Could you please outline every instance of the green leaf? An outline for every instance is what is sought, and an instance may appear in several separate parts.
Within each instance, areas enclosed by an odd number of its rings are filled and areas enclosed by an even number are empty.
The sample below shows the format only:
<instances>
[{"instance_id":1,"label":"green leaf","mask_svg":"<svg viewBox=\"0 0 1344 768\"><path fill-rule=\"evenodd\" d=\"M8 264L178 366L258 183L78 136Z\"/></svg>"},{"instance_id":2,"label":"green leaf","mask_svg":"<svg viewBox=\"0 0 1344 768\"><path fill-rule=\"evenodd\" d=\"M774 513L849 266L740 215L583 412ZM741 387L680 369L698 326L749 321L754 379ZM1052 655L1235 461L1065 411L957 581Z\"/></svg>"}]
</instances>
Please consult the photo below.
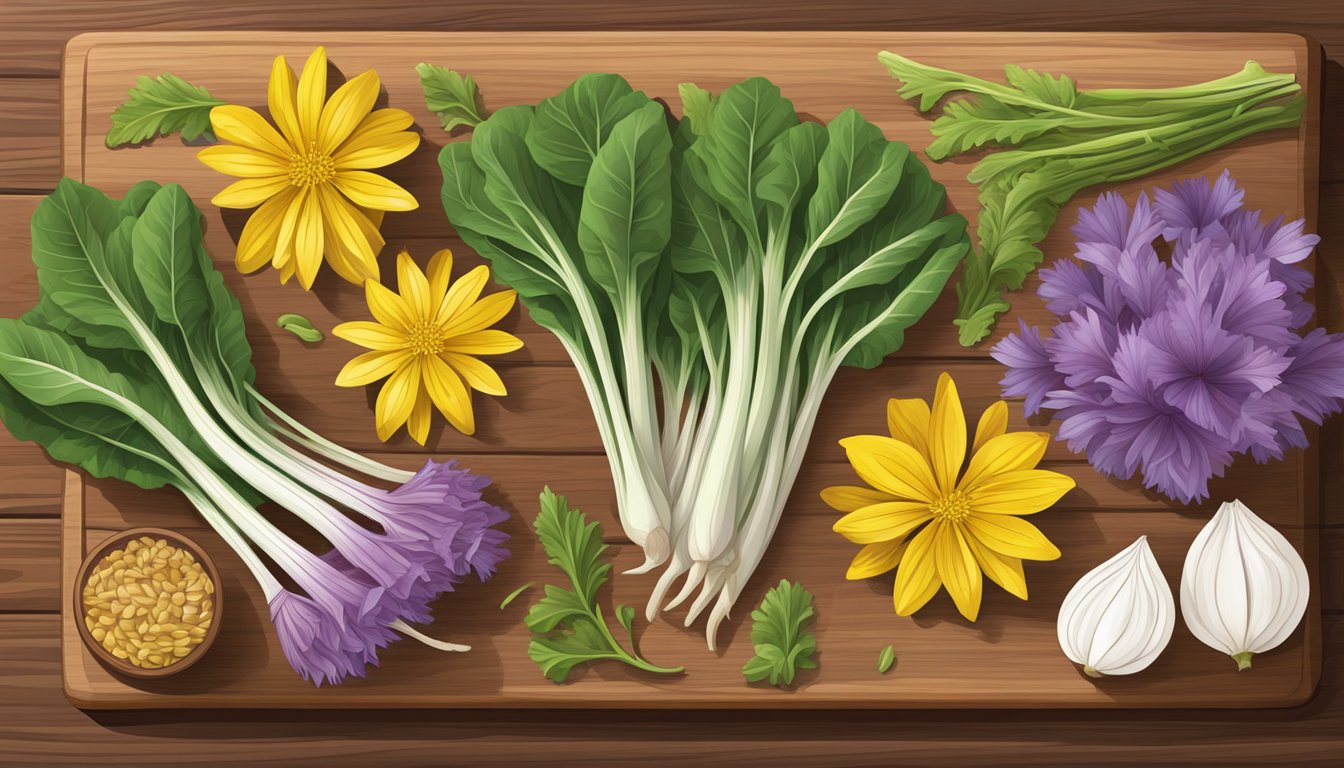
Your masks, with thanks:
<instances>
[{"instance_id":1,"label":"green leaf","mask_svg":"<svg viewBox=\"0 0 1344 768\"><path fill-rule=\"evenodd\" d=\"M670 191L671 175L669 159L671 143L663 108L655 102L649 102L616 125L596 155L583 190L583 203L579 218L578 239L592 278L609 293L623 301L637 301L670 237L671 219Z\"/></svg>"},{"instance_id":2,"label":"green leaf","mask_svg":"<svg viewBox=\"0 0 1344 768\"><path fill-rule=\"evenodd\" d=\"M534 637L529 641L528 657L540 667L543 675L557 683L562 683L567 679L573 668L579 664L601 660L624 660L620 655L612 651L604 634L592 620L578 619L571 623L568 631L544 637Z\"/></svg>"},{"instance_id":3,"label":"green leaf","mask_svg":"<svg viewBox=\"0 0 1344 768\"><path fill-rule=\"evenodd\" d=\"M877 669L880 674L884 674L890 670L895 660L894 649L892 645L888 644L879 652L877 663Z\"/></svg>"},{"instance_id":4,"label":"green leaf","mask_svg":"<svg viewBox=\"0 0 1344 768\"><path fill-rule=\"evenodd\" d=\"M462 75L451 69L422 62L416 67L428 109L439 117L443 130L450 132L460 125L475 127L488 117L480 92L473 78L469 75Z\"/></svg>"},{"instance_id":5,"label":"green leaf","mask_svg":"<svg viewBox=\"0 0 1344 768\"><path fill-rule=\"evenodd\" d=\"M192 141L201 138L214 143L215 137L211 131L210 114L212 109L225 103L209 94L205 88L192 85L172 74L166 73L154 78L139 76L136 84L128 93L129 98L114 110L111 117L112 125L106 136L105 143L110 148L143 142L160 135L165 136L179 132L184 140Z\"/></svg>"},{"instance_id":6,"label":"green leaf","mask_svg":"<svg viewBox=\"0 0 1344 768\"><path fill-rule=\"evenodd\" d=\"M743 666L743 675L751 682L768 679L771 685L787 686L792 684L797 670L814 668L815 636L802 630L813 617L812 594L799 584L782 579L778 586L768 591L760 607L752 612L751 640L755 649L755 656Z\"/></svg>"},{"instance_id":7,"label":"green leaf","mask_svg":"<svg viewBox=\"0 0 1344 768\"><path fill-rule=\"evenodd\" d=\"M616 612L617 619L620 624L627 632L633 640L633 622L635 615L635 610L631 607L627 605L617 605Z\"/></svg>"},{"instance_id":8,"label":"green leaf","mask_svg":"<svg viewBox=\"0 0 1344 768\"><path fill-rule=\"evenodd\" d=\"M712 123L714 110L717 105L717 97L713 95L707 90L699 87L693 83L683 83L678 86L679 97L682 103L683 115L689 122L691 128L697 135L704 135L709 131Z\"/></svg>"},{"instance_id":9,"label":"green leaf","mask_svg":"<svg viewBox=\"0 0 1344 768\"><path fill-rule=\"evenodd\" d=\"M887 142L880 129L865 120L856 110L846 109L827 126L828 142L818 162L816 191L809 202L807 212L807 235L811 248L819 248L838 242L872 219L887 203L901 178L900 171L909 152L908 147L900 142Z\"/></svg>"},{"instance_id":10,"label":"green leaf","mask_svg":"<svg viewBox=\"0 0 1344 768\"><path fill-rule=\"evenodd\" d=\"M524 592L530 589L534 586L534 582L530 581L516 588L505 597L501 602L499 607L502 611Z\"/></svg>"},{"instance_id":11,"label":"green leaf","mask_svg":"<svg viewBox=\"0 0 1344 768\"><path fill-rule=\"evenodd\" d=\"M616 125L632 113L652 102L648 97L632 88L624 78L611 74L587 74L580 77L558 95L541 101L535 108L536 120L529 127L526 139L532 156L540 167L560 181L577 187L586 184L591 166Z\"/></svg>"},{"instance_id":12,"label":"green leaf","mask_svg":"<svg viewBox=\"0 0 1344 768\"><path fill-rule=\"evenodd\" d=\"M310 320L301 315L293 313L286 313L278 317L276 323L278 327L291 333L306 343L316 343L324 339L324 334L313 326Z\"/></svg>"},{"instance_id":13,"label":"green leaf","mask_svg":"<svg viewBox=\"0 0 1344 768\"><path fill-rule=\"evenodd\" d=\"M540 496L541 510L535 522L536 532L548 556L548 562L562 570L569 578L575 593L584 607L595 603L598 590L606 583L612 566L601 559L608 546L601 541L604 534L601 524L596 521L589 522L583 513L569 508L566 498L555 494L547 487Z\"/></svg>"}]
</instances>

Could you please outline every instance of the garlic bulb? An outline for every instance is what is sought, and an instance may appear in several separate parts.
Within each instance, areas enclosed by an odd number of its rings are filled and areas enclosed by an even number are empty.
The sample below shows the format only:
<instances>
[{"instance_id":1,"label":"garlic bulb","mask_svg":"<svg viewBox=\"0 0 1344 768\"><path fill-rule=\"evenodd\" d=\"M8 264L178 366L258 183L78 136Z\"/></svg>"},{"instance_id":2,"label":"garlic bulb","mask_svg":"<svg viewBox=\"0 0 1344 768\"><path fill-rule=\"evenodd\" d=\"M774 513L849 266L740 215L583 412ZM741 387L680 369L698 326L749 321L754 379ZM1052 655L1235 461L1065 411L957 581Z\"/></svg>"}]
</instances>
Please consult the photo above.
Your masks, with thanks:
<instances>
[{"instance_id":1,"label":"garlic bulb","mask_svg":"<svg viewBox=\"0 0 1344 768\"><path fill-rule=\"evenodd\" d=\"M1058 621L1058 638L1065 655L1092 677L1128 675L1145 669L1158 657L1170 641L1175 621L1175 606L1172 593L1144 537L1082 577L1063 600Z\"/></svg>"},{"instance_id":2,"label":"garlic bulb","mask_svg":"<svg viewBox=\"0 0 1344 768\"><path fill-rule=\"evenodd\" d=\"M1194 541L1185 559L1181 587L1181 608L1186 625L1200 641L1233 657L1241 671L1251 667L1251 656L1277 647L1292 633L1304 615L1310 589L1307 569L1300 555L1284 537L1239 501L1224 503Z\"/></svg>"}]
</instances>

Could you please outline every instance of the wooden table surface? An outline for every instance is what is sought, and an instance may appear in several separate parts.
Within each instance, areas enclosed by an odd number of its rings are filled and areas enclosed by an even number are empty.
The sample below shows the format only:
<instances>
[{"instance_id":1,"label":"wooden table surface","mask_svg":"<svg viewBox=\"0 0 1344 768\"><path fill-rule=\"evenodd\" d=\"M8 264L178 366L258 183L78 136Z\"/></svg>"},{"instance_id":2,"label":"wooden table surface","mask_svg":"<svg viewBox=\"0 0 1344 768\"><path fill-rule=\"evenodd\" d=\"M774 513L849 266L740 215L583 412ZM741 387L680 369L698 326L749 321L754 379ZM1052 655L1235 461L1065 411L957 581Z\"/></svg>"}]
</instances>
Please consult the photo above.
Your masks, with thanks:
<instances>
[{"instance_id":1,"label":"wooden table surface","mask_svg":"<svg viewBox=\"0 0 1344 768\"><path fill-rule=\"evenodd\" d=\"M1313 701L1296 709L1230 712L934 712L799 714L770 712L644 713L538 712L155 712L86 714L68 704L60 687L58 632L58 534L61 472L37 450L0 433L0 765L110 765L179 758L196 765L470 765L542 763L617 766L683 762L702 765L1133 764L1334 764L1344 752L1344 514L1336 502L1344 488L1338 468L1344 455L1344 425L1338 419L1322 430L1321 589L1325 659L1321 686ZM1333 330L1344 328L1344 299L1339 272L1344 244L1344 2L1284 0L1271 5L1210 2L1037 0L1018 10L1000 0L831 2L685 0L636 3L554 1L379 2L227 0L210 3L0 0L0 260L28 259L27 219L59 177L58 77L61 46L76 32L115 29L761 29L1285 31L1314 36L1326 52L1320 178L1321 323ZM35 285L8 285L0 314L12 315L35 298Z\"/></svg>"}]
</instances>

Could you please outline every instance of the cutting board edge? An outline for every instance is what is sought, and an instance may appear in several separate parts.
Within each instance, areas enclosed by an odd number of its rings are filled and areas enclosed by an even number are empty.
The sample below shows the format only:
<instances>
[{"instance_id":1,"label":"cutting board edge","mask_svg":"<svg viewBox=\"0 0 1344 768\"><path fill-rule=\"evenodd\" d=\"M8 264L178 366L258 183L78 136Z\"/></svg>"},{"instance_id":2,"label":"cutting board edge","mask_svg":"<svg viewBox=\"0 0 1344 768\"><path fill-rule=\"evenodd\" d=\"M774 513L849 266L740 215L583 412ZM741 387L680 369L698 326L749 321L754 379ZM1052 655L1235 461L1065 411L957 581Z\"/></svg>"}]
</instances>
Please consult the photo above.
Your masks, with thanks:
<instances>
[{"instance_id":1,"label":"cutting board edge","mask_svg":"<svg viewBox=\"0 0 1344 768\"><path fill-rule=\"evenodd\" d=\"M1319 144L1323 47L1311 36L1284 32L1217 33L1055 32L1010 33L953 31L908 33L893 31L808 32L809 37L851 37L856 35L915 34L925 38L977 36L1026 39L1077 38L1079 34L1149 41L1199 42L1253 40L1264 43L1281 37L1305 66L1298 78L1310 94L1299 130L1302 146L1302 205L1309 227L1316 223L1319 201ZM63 175L83 179L84 83L88 56L96 46L129 43L251 41L304 37L333 42L358 41L365 33L303 31L231 32L112 31L83 33L68 40L62 56L61 91L61 165ZM521 697L521 701L497 698L469 705L426 702L414 706L350 703L327 699L318 704L299 698L281 708L359 709L364 708L448 709L461 708L519 709L530 706L584 709L626 707L657 709L731 709L743 707L777 709L941 709L1012 708L1037 709L1090 708L1167 710L1192 708L1190 704L1119 706L1092 696L1080 702L1054 700L1041 705L1020 699L1001 704L983 701L871 702L863 706L815 699L759 700L666 705L613 700L598 706ZM63 598L61 614L62 681L66 697L80 709L228 709L256 707L246 702L197 704L193 697L168 697L163 703L98 694L73 674L85 652L75 631L74 618ZM1291 694L1268 704L1202 705L1198 709L1276 709L1302 706L1315 697L1323 662L1320 642L1321 616L1318 591L1313 593L1304 631L1304 676ZM62 503L62 595L72 594L74 574L69 558L83 551L83 483L80 473L67 468ZM618 31L578 32L510 32L510 37L559 38L581 35L608 37L732 36L758 35L764 38L805 32L737 31L716 30L660 32ZM1319 483L1308 481L1319 473L1319 455L1315 439L1298 473L1304 495L1304 525L1319 524ZM419 38L428 35L487 36L498 32L392 32L380 36ZM1308 567L1319 578L1319 537L1309 538ZM77 113L79 131L71 131L70 114Z\"/></svg>"}]
</instances>

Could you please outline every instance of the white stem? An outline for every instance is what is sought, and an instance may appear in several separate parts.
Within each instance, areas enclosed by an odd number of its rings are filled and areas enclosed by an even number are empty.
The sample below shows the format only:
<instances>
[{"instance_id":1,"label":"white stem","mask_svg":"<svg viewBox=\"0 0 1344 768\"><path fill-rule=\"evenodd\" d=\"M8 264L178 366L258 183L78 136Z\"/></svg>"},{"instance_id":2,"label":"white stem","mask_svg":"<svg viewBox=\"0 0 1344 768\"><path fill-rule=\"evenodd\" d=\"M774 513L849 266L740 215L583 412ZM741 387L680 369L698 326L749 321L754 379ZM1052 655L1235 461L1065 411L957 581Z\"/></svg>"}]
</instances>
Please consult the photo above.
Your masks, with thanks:
<instances>
[{"instance_id":1,"label":"white stem","mask_svg":"<svg viewBox=\"0 0 1344 768\"><path fill-rule=\"evenodd\" d=\"M407 624L402 619L398 619L387 626L392 629L435 649L448 652L466 652L471 650L471 646L446 642L425 635Z\"/></svg>"}]
</instances>

